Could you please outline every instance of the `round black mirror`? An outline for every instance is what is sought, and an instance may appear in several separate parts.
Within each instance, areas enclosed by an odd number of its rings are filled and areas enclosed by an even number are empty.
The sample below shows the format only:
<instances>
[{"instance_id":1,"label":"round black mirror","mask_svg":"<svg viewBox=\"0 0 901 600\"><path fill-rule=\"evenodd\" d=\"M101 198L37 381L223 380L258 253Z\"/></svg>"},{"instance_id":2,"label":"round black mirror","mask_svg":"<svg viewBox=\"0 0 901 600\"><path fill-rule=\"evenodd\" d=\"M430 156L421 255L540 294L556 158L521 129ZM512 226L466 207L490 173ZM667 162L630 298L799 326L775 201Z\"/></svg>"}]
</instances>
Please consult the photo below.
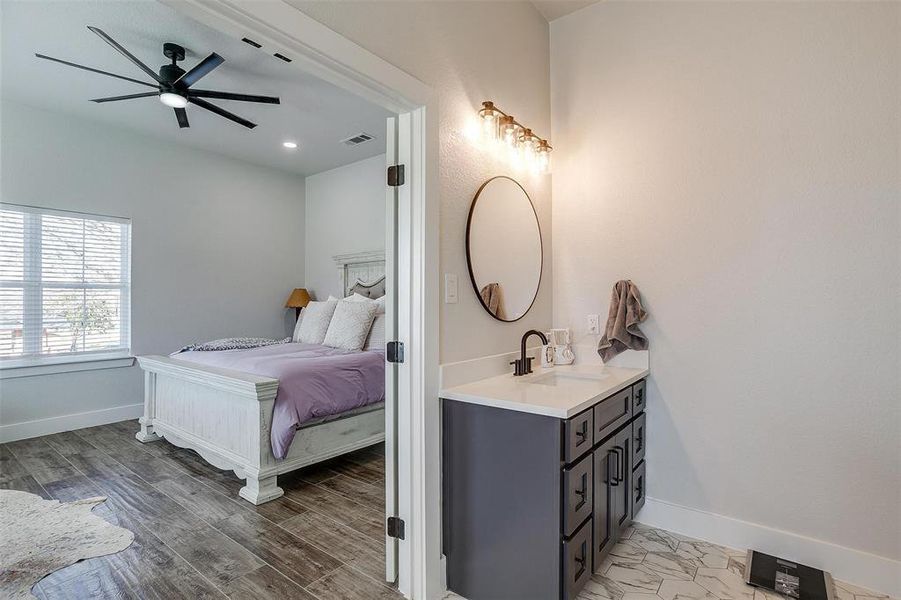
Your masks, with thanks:
<instances>
[{"instance_id":1,"label":"round black mirror","mask_svg":"<svg viewBox=\"0 0 901 600\"><path fill-rule=\"evenodd\" d=\"M543 252L541 234L537 213L527 193L519 183L507 176L499 176L488 180L479 188L472 202L467 223L466 240L467 259L470 277L476 294L485 310L493 317L501 321L512 322L521 318L529 311L538 293L543 265Z\"/></svg>"}]
</instances>

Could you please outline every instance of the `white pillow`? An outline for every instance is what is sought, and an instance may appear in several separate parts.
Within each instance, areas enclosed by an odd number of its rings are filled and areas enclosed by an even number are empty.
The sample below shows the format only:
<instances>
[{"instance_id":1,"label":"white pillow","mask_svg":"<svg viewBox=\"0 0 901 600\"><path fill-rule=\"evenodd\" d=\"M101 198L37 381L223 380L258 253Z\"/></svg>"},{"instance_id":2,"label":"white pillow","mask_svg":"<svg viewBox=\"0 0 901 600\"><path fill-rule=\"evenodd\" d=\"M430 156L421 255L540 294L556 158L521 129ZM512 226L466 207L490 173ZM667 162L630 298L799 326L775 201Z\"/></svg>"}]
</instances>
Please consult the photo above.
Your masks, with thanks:
<instances>
[{"instance_id":1,"label":"white pillow","mask_svg":"<svg viewBox=\"0 0 901 600\"><path fill-rule=\"evenodd\" d=\"M354 293L353 295L346 298L346 300L354 302L374 302L377 306L377 314L385 314L385 296L382 296L376 299L369 298L358 293Z\"/></svg>"},{"instance_id":2,"label":"white pillow","mask_svg":"<svg viewBox=\"0 0 901 600\"><path fill-rule=\"evenodd\" d=\"M337 306L338 301L326 301L322 302L312 301L303 309L303 318L297 329L296 341L303 343L314 344L323 344L324 339Z\"/></svg>"},{"instance_id":3,"label":"white pillow","mask_svg":"<svg viewBox=\"0 0 901 600\"><path fill-rule=\"evenodd\" d=\"M357 351L361 350L371 327L377 308L374 302L357 302L345 300L339 302L327 330L323 344L332 347L347 350Z\"/></svg>"},{"instance_id":4,"label":"white pillow","mask_svg":"<svg viewBox=\"0 0 901 600\"><path fill-rule=\"evenodd\" d=\"M362 350L384 350L386 342L385 335L386 316L383 312L382 314L376 314L371 327L365 344Z\"/></svg>"},{"instance_id":5,"label":"white pillow","mask_svg":"<svg viewBox=\"0 0 901 600\"><path fill-rule=\"evenodd\" d=\"M299 333L302 321L303 321L303 316L304 311L302 310L296 321L295 326L292 337L292 342L299 342Z\"/></svg>"}]
</instances>

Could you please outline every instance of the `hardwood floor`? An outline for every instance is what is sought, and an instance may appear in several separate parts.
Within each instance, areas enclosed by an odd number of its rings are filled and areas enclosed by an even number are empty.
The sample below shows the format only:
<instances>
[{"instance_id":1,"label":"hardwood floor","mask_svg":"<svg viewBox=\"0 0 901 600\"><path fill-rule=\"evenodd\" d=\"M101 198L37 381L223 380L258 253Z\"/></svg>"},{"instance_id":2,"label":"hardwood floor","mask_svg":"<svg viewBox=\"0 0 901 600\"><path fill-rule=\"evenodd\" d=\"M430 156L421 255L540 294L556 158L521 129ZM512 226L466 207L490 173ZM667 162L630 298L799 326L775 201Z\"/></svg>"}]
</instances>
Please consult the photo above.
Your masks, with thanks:
<instances>
[{"instance_id":1,"label":"hardwood floor","mask_svg":"<svg viewBox=\"0 0 901 600\"><path fill-rule=\"evenodd\" d=\"M32 588L38 599L77 598L156 599L201 598L333 600L394 599L403 597L384 583L384 446L376 446L278 478L286 496L256 507L236 497L242 482L232 473L214 469L193 452L181 449L163 441L143 445L134 438L138 421L129 421L0 445L0 489L19 489L62 501L105 495L108 499L93 512L135 533L135 543L120 553L83 561L47 576Z\"/></svg>"}]
</instances>

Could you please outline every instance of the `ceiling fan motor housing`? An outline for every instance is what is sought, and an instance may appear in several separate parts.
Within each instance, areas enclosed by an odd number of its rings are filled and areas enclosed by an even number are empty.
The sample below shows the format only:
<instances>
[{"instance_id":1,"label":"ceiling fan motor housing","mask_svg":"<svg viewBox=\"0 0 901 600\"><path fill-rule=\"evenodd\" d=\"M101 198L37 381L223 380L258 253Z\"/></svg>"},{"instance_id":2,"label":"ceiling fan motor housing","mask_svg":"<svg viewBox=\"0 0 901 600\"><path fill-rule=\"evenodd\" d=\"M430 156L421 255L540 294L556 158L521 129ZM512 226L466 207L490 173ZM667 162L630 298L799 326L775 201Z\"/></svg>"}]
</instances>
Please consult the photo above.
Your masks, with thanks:
<instances>
[{"instance_id":1,"label":"ceiling fan motor housing","mask_svg":"<svg viewBox=\"0 0 901 600\"><path fill-rule=\"evenodd\" d=\"M181 68L174 64L168 64L162 66L159 71L159 75L163 82L171 86L186 72Z\"/></svg>"},{"instance_id":2,"label":"ceiling fan motor housing","mask_svg":"<svg viewBox=\"0 0 901 600\"><path fill-rule=\"evenodd\" d=\"M178 66L175 62L184 60L185 56L185 50L182 46L172 43L163 43L163 54L168 58L172 60L171 64L164 65L160 67L159 74L164 83L171 86L186 72Z\"/></svg>"}]
</instances>

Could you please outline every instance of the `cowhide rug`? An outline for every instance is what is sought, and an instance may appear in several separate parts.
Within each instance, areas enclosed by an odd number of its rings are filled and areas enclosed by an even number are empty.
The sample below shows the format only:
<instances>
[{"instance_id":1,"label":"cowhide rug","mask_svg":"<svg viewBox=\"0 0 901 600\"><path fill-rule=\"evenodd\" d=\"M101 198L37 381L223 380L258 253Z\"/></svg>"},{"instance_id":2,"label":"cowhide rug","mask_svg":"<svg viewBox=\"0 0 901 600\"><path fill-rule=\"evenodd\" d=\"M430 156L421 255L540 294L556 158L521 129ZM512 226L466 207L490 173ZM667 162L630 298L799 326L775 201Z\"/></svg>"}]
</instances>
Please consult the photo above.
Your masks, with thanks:
<instances>
[{"instance_id":1,"label":"cowhide rug","mask_svg":"<svg viewBox=\"0 0 901 600\"><path fill-rule=\"evenodd\" d=\"M0 597L15 599L32 597L30 590L35 583L48 574L84 559L115 553L125 549L133 542L133 532L111 524L91 513L93 507L105 501L104 496L67 503L44 499L31 493L11 490L0 490Z\"/></svg>"}]
</instances>

